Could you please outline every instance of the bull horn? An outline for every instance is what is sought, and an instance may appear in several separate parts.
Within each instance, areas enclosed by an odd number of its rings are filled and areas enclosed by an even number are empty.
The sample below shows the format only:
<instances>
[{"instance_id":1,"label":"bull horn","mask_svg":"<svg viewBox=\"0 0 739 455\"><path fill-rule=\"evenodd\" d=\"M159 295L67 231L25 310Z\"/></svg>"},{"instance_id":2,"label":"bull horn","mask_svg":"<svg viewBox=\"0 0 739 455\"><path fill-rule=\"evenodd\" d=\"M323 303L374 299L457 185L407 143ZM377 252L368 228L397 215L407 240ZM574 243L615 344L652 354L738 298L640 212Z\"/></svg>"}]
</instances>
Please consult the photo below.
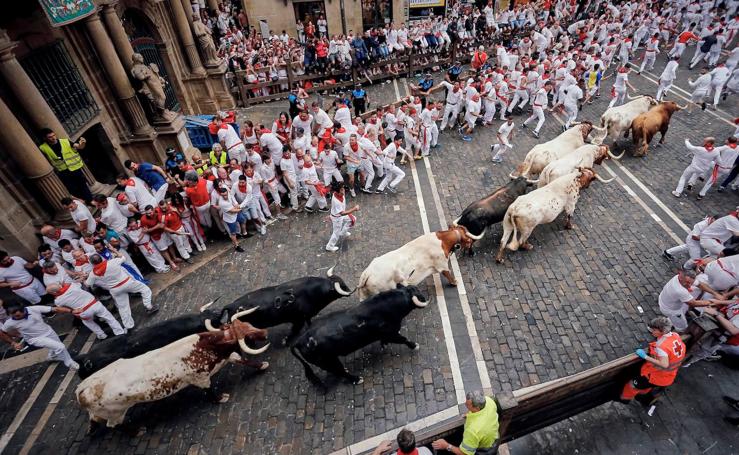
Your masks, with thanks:
<instances>
[{"instance_id":1,"label":"bull horn","mask_svg":"<svg viewBox=\"0 0 739 455\"><path fill-rule=\"evenodd\" d=\"M538 183L540 179L528 179L528 178L526 179L527 183L534 184Z\"/></svg>"},{"instance_id":2,"label":"bull horn","mask_svg":"<svg viewBox=\"0 0 739 455\"><path fill-rule=\"evenodd\" d=\"M206 319L204 322L205 328L210 332L218 331L219 330L213 327L210 319Z\"/></svg>"},{"instance_id":3,"label":"bull horn","mask_svg":"<svg viewBox=\"0 0 739 455\"><path fill-rule=\"evenodd\" d=\"M612 159L619 160L624 156L625 152L625 150L619 155L618 156L614 155L608 148L607 152L608 156L610 156Z\"/></svg>"},{"instance_id":4,"label":"bull horn","mask_svg":"<svg viewBox=\"0 0 739 455\"><path fill-rule=\"evenodd\" d=\"M516 176L512 175L515 173L511 172L509 175L510 178L512 179L516 179L518 177L520 176Z\"/></svg>"},{"instance_id":5,"label":"bull horn","mask_svg":"<svg viewBox=\"0 0 739 455\"><path fill-rule=\"evenodd\" d=\"M238 339L238 343L241 349L241 350L250 355L257 355L262 353L266 351L268 348L270 344L269 343L262 347L263 348L255 349L251 348L247 346L244 340L245 339Z\"/></svg>"},{"instance_id":6,"label":"bull horn","mask_svg":"<svg viewBox=\"0 0 739 455\"><path fill-rule=\"evenodd\" d=\"M689 105L687 102L684 106L680 106L680 105L676 103L677 107L681 110L687 109Z\"/></svg>"},{"instance_id":7,"label":"bull horn","mask_svg":"<svg viewBox=\"0 0 739 455\"><path fill-rule=\"evenodd\" d=\"M425 301L423 302L419 300L417 296L414 295L412 298L413 303L417 306L417 307L422 308L426 307L429 303L429 301Z\"/></svg>"},{"instance_id":8,"label":"bull horn","mask_svg":"<svg viewBox=\"0 0 739 455\"><path fill-rule=\"evenodd\" d=\"M628 91L627 94L628 99L632 100L637 99L641 97L643 97L643 95L639 95L632 97L632 96L628 94Z\"/></svg>"},{"instance_id":9,"label":"bull horn","mask_svg":"<svg viewBox=\"0 0 739 455\"><path fill-rule=\"evenodd\" d=\"M235 313L231 318L230 321L232 322L237 319L243 316L250 314L254 312L258 309L258 307L254 307L240 312Z\"/></svg>"},{"instance_id":10,"label":"bull horn","mask_svg":"<svg viewBox=\"0 0 739 455\"><path fill-rule=\"evenodd\" d=\"M340 284L339 282L335 282L334 284L334 288L337 293L343 296L347 296L351 295L354 291L348 292L342 289Z\"/></svg>"},{"instance_id":11,"label":"bull horn","mask_svg":"<svg viewBox=\"0 0 739 455\"><path fill-rule=\"evenodd\" d=\"M482 239L485 233L485 229L478 235L474 235L469 232L470 231L465 231L465 235L469 238L476 241Z\"/></svg>"},{"instance_id":12,"label":"bull horn","mask_svg":"<svg viewBox=\"0 0 739 455\"><path fill-rule=\"evenodd\" d=\"M609 183L614 180L615 180L615 177L614 177L610 179L605 179L596 173L594 173L595 178L601 182L604 183Z\"/></svg>"},{"instance_id":13,"label":"bull horn","mask_svg":"<svg viewBox=\"0 0 739 455\"><path fill-rule=\"evenodd\" d=\"M202 313L220 299L220 296L215 299L204 305L203 305L199 308L199 312Z\"/></svg>"},{"instance_id":14,"label":"bull horn","mask_svg":"<svg viewBox=\"0 0 739 455\"><path fill-rule=\"evenodd\" d=\"M329 277L329 278L333 276L333 273L335 266L333 266L327 270L327 277Z\"/></svg>"},{"instance_id":15,"label":"bull horn","mask_svg":"<svg viewBox=\"0 0 739 455\"><path fill-rule=\"evenodd\" d=\"M458 223L461 218L461 216L459 217L453 221L452 225L455 227L459 226L458 225Z\"/></svg>"}]
</instances>

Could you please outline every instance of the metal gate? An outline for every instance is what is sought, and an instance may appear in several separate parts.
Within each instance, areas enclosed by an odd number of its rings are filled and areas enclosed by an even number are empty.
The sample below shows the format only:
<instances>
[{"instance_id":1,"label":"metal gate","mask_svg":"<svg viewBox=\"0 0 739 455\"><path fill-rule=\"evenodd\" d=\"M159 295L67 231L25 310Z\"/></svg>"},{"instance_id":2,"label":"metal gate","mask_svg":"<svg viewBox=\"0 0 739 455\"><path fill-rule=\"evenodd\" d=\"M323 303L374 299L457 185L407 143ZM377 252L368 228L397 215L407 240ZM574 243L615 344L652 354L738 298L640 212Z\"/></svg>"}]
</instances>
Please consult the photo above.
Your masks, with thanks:
<instances>
[{"instance_id":1,"label":"metal gate","mask_svg":"<svg viewBox=\"0 0 739 455\"><path fill-rule=\"evenodd\" d=\"M164 89L166 97L165 105L168 110L177 112L180 111L180 105L177 99L173 86L170 82L166 67L162 58L155 40L148 37L141 37L132 40L131 44L135 52L141 54L146 64L154 63L158 66L160 74L166 82Z\"/></svg>"}]
</instances>

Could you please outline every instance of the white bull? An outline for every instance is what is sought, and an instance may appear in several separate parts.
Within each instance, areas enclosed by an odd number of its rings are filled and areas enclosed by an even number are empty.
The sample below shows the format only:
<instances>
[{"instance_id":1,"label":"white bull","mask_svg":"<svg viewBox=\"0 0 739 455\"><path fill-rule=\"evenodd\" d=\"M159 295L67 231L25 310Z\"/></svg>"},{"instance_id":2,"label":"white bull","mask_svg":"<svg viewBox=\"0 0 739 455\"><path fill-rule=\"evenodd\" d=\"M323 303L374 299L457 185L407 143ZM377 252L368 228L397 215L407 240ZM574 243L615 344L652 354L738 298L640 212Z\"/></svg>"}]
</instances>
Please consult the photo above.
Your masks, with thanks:
<instances>
[{"instance_id":1,"label":"white bull","mask_svg":"<svg viewBox=\"0 0 739 455\"><path fill-rule=\"evenodd\" d=\"M611 153L608 146L602 145L585 144L574 151L559 159L548 164L540 174L538 182L538 189L562 176L566 175L575 171L579 168L591 168L596 164L601 164L603 160L610 158L619 159L624 155L615 156Z\"/></svg>"},{"instance_id":2,"label":"white bull","mask_svg":"<svg viewBox=\"0 0 739 455\"><path fill-rule=\"evenodd\" d=\"M462 247L469 248L472 244L472 239L464 227L458 226L445 231L434 232L420 236L397 249L375 258L361 274L358 287L360 302L383 291L395 289L398 283L405 286L418 284L432 274L441 273L445 276L451 285L456 285L456 281L449 271L448 260L450 253Z\"/></svg>"},{"instance_id":3,"label":"white bull","mask_svg":"<svg viewBox=\"0 0 739 455\"><path fill-rule=\"evenodd\" d=\"M523 162L517 167L516 172L518 175L511 174L510 177L514 178L521 176L528 178L541 172L547 164L564 156L585 144L586 139L592 130L593 126L588 122L583 122L572 127L553 139L544 143L535 145L527 154Z\"/></svg>"},{"instance_id":4,"label":"white bull","mask_svg":"<svg viewBox=\"0 0 739 455\"><path fill-rule=\"evenodd\" d=\"M653 97L646 95L634 97L629 96L630 101L622 105L609 108L601 115L600 122L600 128L596 128L593 135L592 144L602 144L608 138L615 141L622 134L628 134L634 119L641 114L647 112L652 107L658 103Z\"/></svg>"},{"instance_id":5,"label":"white bull","mask_svg":"<svg viewBox=\"0 0 739 455\"><path fill-rule=\"evenodd\" d=\"M237 353L238 348L248 354L255 355L264 352L269 345L256 349L249 348L243 339L266 339L266 330L256 329L248 323L240 322L237 318L256 310L252 309L233 315L231 324L224 326L224 330L216 330L206 320L206 326L210 332L190 335L163 347L130 359L119 359L88 377L77 386L75 393L80 406L89 413L91 425L107 420L107 427L113 427L122 423L129 408L138 403L155 401L169 396L190 385L202 388L210 388L210 377L219 371L229 361L247 364L262 369L267 368L268 363L242 360Z\"/></svg>"},{"instance_id":6,"label":"white bull","mask_svg":"<svg viewBox=\"0 0 739 455\"><path fill-rule=\"evenodd\" d=\"M503 222L503 233L496 261L501 264L504 259L504 251L506 247L512 251L516 251L520 246L529 251L533 247L527 240L536 226L554 221L563 210L566 214L565 226L568 230L572 227L571 218L574 211L582 189L587 188L593 179L604 180L591 169L586 168L577 170L553 181L544 187L535 190L525 195L520 196L511 204L506 212Z\"/></svg>"}]
</instances>

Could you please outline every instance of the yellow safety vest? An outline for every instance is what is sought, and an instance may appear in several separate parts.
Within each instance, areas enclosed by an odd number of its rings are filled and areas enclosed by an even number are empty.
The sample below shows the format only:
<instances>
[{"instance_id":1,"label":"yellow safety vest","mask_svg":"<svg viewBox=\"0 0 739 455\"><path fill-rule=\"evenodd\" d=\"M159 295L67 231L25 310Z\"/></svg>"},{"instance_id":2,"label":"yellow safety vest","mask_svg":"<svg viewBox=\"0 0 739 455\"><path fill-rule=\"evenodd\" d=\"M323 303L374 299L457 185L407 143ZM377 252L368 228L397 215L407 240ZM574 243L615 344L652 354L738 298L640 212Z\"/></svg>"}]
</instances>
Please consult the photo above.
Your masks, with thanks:
<instances>
[{"instance_id":1,"label":"yellow safety vest","mask_svg":"<svg viewBox=\"0 0 739 455\"><path fill-rule=\"evenodd\" d=\"M224 166L228 164L227 159L227 154L226 152L222 152L220 156L220 158L217 158L214 151L210 151L209 155L210 157L210 163L213 165L220 165ZM219 162L220 159L220 164Z\"/></svg>"},{"instance_id":2,"label":"yellow safety vest","mask_svg":"<svg viewBox=\"0 0 739 455\"><path fill-rule=\"evenodd\" d=\"M69 139L59 139L61 146L61 158L53 151L50 145L45 142L38 146L42 152L43 152L57 171L75 171L81 169L84 164L80 155L72 146Z\"/></svg>"}]
</instances>

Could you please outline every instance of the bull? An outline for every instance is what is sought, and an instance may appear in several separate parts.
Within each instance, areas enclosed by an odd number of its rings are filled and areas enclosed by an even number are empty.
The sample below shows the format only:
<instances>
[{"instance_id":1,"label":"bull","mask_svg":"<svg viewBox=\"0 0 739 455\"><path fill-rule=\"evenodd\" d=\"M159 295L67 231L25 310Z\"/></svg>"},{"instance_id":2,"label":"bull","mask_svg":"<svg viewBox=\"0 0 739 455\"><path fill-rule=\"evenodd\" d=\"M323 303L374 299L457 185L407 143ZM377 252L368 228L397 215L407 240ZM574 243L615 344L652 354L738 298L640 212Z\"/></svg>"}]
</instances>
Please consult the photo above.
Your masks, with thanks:
<instances>
[{"instance_id":1,"label":"bull","mask_svg":"<svg viewBox=\"0 0 739 455\"><path fill-rule=\"evenodd\" d=\"M680 106L676 103L672 101L664 101L653 107L647 112L636 117L631 124L632 137L633 143L636 148L634 156L645 156L647 152L650 143L655 134L659 131L661 135L659 142L660 145L664 143L666 133L668 129L671 116L677 111L687 108L687 104L684 106Z\"/></svg>"},{"instance_id":2,"label":"bull","mask_svg":"<svg viewBox=\"0 0 739 455\"><path fill-rule=\"evenodd\" d=\"M208 308L215 302L210 302L200 308L200 313L183 315L143 328L139 328L124 335L111 338L95 344L89 353L77 356L76 360L80 366L78 374L82 380L96 372L121 358L132 358L160 348L185 337L206 331L206 321L217 318L219 314Z\"/></svg>"},{"instance_id":3,"label":"bull","mask_svg":"<svg viewBox=\"0 0 739 455\"><path fill-rule=\"evenodd\" d=\"M527 154L523 162L517 167L516 171L517 175L511 174L510 177L514 178L518 176L528 177L539 174L547 164L568 154L585 144L586 140L593 129L592 123L585 121L572 127L553 139L544 143L535 145Z\"/></svg>"},{"instance_id":4,"label":"bull","mask_svg":"<svg viewBox=\"0 0 739 455\"><path fill-rule=\"evenodd\" d=\"M312 318L332 302L340 298L351 295L354 291L348 288L345 282L339 277L334 275L332 266L327 272L327 277L304 277L289 281L276 286L267 287L250 292L237 299L232 303L224 307L223 312L228 315L240 312L250 307L257 310L245 316L241 320L259 328L268 328L287 323L291 323L291 330L288 336L282 342L286 344L297 335L306 324L310 324Z\"/></svg>"},{"instance_id":5,"label":"bull","mask_svg":"<svg viewBox=\"0 0 739 455\"><path fill-rule=\"evenodd\" d=\"M453 226L463 226L467 231L467 236L473 240L480 240L484 235L487 228L502 221L507 209L514 200L519 196L525 194L527 190L533 183L524 177L516 177L484 198L474 202L465 208L461 215L453 222Z\"/></svg>"},{"instance_id":6,"label":"bull","mask_svg":"<svg viewBox=\"0 0 739 455\"><path fill-rule=\"evenodd\" d=\"M646 112L653 106L657 104L656 98L646 95L634 97L627 95L631 101L619 106L612 107L608 109L601 115L600 122L600 128L595 128L594 132L598 134L593 138L592 143L598 145L602 144L608 137L615 142L621 134L628 136L633 120L641 114Z\"/></svg>"},{"instance_id":7,"label":"bull","mask_svg":"<svg viewBox=\"0 0 739 455\"><path fill-rule=\"evenodd\" d=\"M579 168L591 168L596 164L600 164L606 159L612 158L617 160L623 157L624 152L617 156L611 153L608 146L604 145L600 145L586 144L564 157L550 163L543 170L538 181L538 188L542 187L562 176L573 172Z\"/></svg>"},{"instance_id":8,"label":"bull","mask_svg":"<svg viewBox=\"0 0 739 455\"><path fill-rule=\"evenodd\" d=\"M462 248L471 248L472 241L464 227L453 227L447 230L434 232L422 235L398 248L374 259L362 273L360 277L358 289L360 301L383 291L395 289L398 284L415 286L420 283L433 273L441 273L453 287L457 284L448 267L448 260L451 253Z\"/></svg>"},{"instance_id":9,"label":"bull","mask_svg":"<svg viewBox=\"0 0 739 455\"><path fill-rule=\"evenodd\" d=\"M536 225L553 222L563 210L566 214L565 223L565 229L572 229L571 217L574 211L582 189L587 188L593 180L597 179L606 183L613 179L606 180L595 173L592 169L584 168L558 178L546 185L518 198L508 209L503 221L503 233L496 261L501 264L504 260L504 251L506 247L512 251L516 251L520 247L530 251L534 247L527 241Z\"/></svg>"},{"instance_id":10,"label":"bull","mask_svg":"<svg viewBox=\"0 0 739 455\"><path fill-rule=\"evenodd\" d=\"M248 355L262 354L270 344L258 349L248 347L247 342L264 341L267 335L266 330L258 329L237 319L241 314L236 313L230 323L225 325L219 330L190 335L163 347L129 359L120 359L91 375L77 386L75 393L79 405L88 412L92 428L105 421L108 427L114 427L122 423L128 410L137 403L156 401L171 395L190 385L208 389L211 384L211 377L229 362L244 364L263 370L268 367L268 363L242 359L239 350Z\"/></svg>"},{"instance_id":11,"label":"bull","mask_svg":"<svg viewBox=\"0 0 739 455\"><path fill-rule=\"evenodd\" d=\"M339 356L346 356L376 341L380 341L383 346L389 343L402 344L414 350L418 349L418 344L409 340L399 333L403 319L414 309L426 307L429 303L415 286L398 285L396 289L382 292L349 309L331 314L318 320L297 338L291 348L292 353L304 367L306 377L317 385L324 385L312 370L311 364L333 374L347 379L356 385L363 383L363 378L348 371L340 361Z\"/></svg>"}]
</instances>

